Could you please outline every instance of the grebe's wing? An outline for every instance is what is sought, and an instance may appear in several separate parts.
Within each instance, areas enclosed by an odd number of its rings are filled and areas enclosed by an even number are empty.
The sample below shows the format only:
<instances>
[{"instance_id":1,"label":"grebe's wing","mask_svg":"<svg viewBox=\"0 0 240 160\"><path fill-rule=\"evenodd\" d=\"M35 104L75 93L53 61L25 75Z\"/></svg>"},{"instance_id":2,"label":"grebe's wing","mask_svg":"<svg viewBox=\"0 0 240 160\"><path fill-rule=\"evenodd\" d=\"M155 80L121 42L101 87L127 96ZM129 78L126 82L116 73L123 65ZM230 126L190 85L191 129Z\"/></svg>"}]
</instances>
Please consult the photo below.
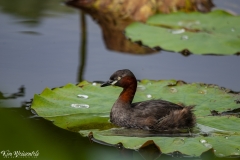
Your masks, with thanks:
<instances>
[{"instance_id":1,"label":"grebe's wing","mask_svg":"<svg viewBox=\"0 0 240 160\"><path fill-rule=\"evenodd\" d=\"M184 108L184 107L181 106L174 103L162 100L150 100L146 101L138 102L132 104L131 107L133 111L134 115L135 113L142 116L147 116L162 117L167 115L173 110L180 110Z\"/></svg>"},{"instance_id":2,"label":"grebe's wing","mask_svg":"<svg viewBox=\"0 0 240 160\"><path fill-rule=\"evenodd\" d=\"M179 105L168 101L162 100L147 100L149 101L145 101L133 103L131 105L132 108L138 109L142 110L140 109L146 109L146 107L152 108L159 107L163 109L169 109L167 110L171 109L173 110L177 109L181 109L185 108Z\"/></svg>"}]
</instances>

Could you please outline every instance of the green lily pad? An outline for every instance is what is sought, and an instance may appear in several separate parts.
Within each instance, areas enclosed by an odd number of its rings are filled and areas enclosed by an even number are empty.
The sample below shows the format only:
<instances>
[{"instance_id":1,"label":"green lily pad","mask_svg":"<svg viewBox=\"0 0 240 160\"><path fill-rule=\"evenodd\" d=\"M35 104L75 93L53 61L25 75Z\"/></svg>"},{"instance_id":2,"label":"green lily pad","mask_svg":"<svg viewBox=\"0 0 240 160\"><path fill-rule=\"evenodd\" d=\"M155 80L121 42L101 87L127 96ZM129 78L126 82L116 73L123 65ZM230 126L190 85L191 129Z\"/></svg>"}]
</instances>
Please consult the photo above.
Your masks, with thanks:
<instances>
[{"instance_id":1,"label":"green lily pad","mask_svg":"<svg viewBox=\"0 0 240 160\"><path fill-rule=\"evenodd\" d=\"M36 111L38 115L43 117L48 120L52 121L57 126L71 131L78 132L85 137L91 135L98 141L110 144L116 144L121 143L125 148L137 150L152 140L162 153L170 153L178 151L184 154L195 156L199 156L204 152L212 148L214 149L214 153L218 156L240 155L239 147L240 137L240 128L235 126L240 125L240 118L231 115L223 116L212 116L210 111L214 110L220 113L222 112L240 108L238 101L240 98L240 94L233 93L229 90L214 85L210 85L198 83L187 84L181 81L171 80L161 80L157 81L149 80L143 80L138 83L138 88L133 102L147 100L151 98L156 99L160 98L166 100L176 103L183 103L186 105L196 105L194 113L197 119L197 125L194 130L193 136L177 134L159 134L141 130L119 128L109 122L109 114L112 106L122 89L118 87L111 86L102 88L100 84L83 81L77 85L69 84L59 88L51 89L47 88L40 94L35 94L32 104L32 108Z\"/></svg>"},{"instance_id":2,"label":"green lily pad","mask_svg":"<svg viewBox=\"0 0 240 160\"><path fill-rule=\"evenodd\" d=\"M227 12L220 10L216 10L205 14L197 12L187 13L180 12L168 14L158 14L153 16L148 19L146 23L135 22L129 25L125 30L125 35L133 41L140 41L144 45L153 48L159 48L170 51L179 52L190 52L194 54L210 54L231 55L235 54L240 53L240 16L234 16Z\"/></svg>"}]
</instances>

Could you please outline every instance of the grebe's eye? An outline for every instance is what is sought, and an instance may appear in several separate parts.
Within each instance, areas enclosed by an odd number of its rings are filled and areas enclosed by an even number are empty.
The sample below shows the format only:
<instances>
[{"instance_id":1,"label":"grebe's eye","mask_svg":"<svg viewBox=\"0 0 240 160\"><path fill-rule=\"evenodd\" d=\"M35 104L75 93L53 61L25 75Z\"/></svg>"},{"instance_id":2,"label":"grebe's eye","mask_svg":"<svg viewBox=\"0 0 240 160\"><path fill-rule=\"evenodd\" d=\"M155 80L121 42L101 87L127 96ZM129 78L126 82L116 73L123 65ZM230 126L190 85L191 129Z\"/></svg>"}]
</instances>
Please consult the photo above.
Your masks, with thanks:
<instances>
[{"instance_id":1,"label":"grebe's eye","mask_svg":"<svg viewBox=\"0 0 240 160\"><path fill-rule=\"evenodd\" d=\"M121 78L122 77L118 77L117 80L120 80Z\"/></svg>"}]
</instances>

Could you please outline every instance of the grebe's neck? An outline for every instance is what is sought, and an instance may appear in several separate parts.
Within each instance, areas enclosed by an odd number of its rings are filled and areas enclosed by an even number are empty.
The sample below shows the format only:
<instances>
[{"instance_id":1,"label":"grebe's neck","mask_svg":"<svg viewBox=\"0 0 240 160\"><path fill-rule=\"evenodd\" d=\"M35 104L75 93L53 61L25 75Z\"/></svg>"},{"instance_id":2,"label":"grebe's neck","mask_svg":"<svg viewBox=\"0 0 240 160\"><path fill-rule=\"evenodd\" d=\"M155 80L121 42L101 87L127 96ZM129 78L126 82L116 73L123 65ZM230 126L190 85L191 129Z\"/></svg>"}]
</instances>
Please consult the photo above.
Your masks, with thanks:
<instances>
[{"instance_id":1,"label":"grebe's neck","mask_svg":"<svg viewBox=\"0 0 240 160\"><path fill-rule=\"evenodd\" d=\"M123 81L124 83L122 84L123 90L120 95L118 99L119 100L124 103L126 103L131 104L135 94L137 86L137 81L135 77L124 77L124 81Z\"/></svg>"}]
</instances>

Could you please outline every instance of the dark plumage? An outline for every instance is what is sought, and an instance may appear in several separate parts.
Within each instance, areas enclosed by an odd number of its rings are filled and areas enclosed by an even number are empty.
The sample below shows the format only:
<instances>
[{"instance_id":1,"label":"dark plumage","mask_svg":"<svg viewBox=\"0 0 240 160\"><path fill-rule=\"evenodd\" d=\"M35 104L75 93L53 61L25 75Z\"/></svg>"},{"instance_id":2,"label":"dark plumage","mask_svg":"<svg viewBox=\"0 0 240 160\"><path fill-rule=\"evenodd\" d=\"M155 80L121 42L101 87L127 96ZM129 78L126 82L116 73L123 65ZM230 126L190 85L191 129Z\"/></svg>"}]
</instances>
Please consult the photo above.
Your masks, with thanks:
<instances>
[{"instance_id":1,"label":"dark plumage","mask_svg":"<svg viewBox=\"0 0 240 160\"><path fill-rule=\"evenodd\" d=\"M195 123L195 117L192 111L193 106L184 107L167 101L161 100L150 100L136 103L132 103L136 91L137 85L137 81L133 73L127 69L119 70L114 73L110 78L111 79L100 86L104 87L110 85L118 86L123 88L123 90L111 109L110 117L110 121L114 124L118 126L130 128L135 128L147 130L173 130L183 128L190 128L194 127Z\"/></svg>"}]
</instances>

